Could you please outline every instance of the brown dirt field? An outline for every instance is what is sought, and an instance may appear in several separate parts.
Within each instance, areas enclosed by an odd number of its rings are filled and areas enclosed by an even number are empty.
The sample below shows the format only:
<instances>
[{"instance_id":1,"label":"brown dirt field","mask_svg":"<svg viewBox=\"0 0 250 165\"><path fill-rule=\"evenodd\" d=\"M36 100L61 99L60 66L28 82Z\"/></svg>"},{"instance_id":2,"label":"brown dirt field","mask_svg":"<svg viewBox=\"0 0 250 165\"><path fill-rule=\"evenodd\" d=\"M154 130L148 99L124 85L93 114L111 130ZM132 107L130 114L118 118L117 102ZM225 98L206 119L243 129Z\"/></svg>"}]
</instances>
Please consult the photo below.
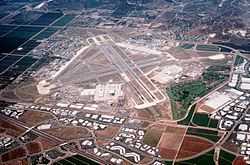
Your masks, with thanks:
<instances>
[{"instance_id":1,"label":"brown dirt field","mask_svg":"<svg viewBox=\"0 0 250 165\"><path fill-rule=\"evenodd\" d=\"M232 164L233 165L246 165L248 164L244 161L243 156L240 156L236 157Z\"/></svg>"},{"instance_id":2,"label":"brown dirt field","mask_svg":"<svg viewBox=\"0 0 250 165\"><path fill-rule=\"evenodd\" d=\"M103 82L101 81L105 82L108 81L112 79L114 81L121 81L122 78L121 78L119 74L115 74L111 75L105 76L99 78L99 81Z\"/></svg>"},{"instance_id":3,"label":"brown dirt field","mask_svg":"<svg viewBox=\"0 0 250 165\"><path fill-rule=\"evenodd\" d=\"M152 113L151 113L147 110L139 110L137 111L136 112L136 116L135 114L136 117L144 120L148 120L153 121L154 119L154 117Z\"/></svg>"},{"instance_id":4,"label":"brown dirt field","mask_svg":"<svg viewBox=\"0 0 250 165\"><path fill-rule=\"evenodd\" d=\"M150 124L150 123L146 121L142 121L141 127L144 128L148 127Z\"/></svg>"},{"instance_id":5,"label":"brown dirt field","mask_svg":"<svg viewBox=\"0 0 250 165\"><path fill-rule=\"evenodd\" d=\"M52 119L53 117L50 113L37 111L27 111L18 119L21 121L25 123L29 126L33 126L38 124L49 119Z\"/></svg>"},{"instance_id":6,"label":"brown dirt field","mask_svg":"<svg viewBox=\"0 0 250 165\"><path fill-rule=\"evenodd\" d=\"M5 131L5 129L0 127L0 134L4 133Z\"/></svg>"},{"instance_id":7,"label":"brown dirt field","mask_svg":"<svg viewBox=\"0 0 250 165\"><path fill-rule=\"evenodd\" d=\"M240 148L236 145L237 144L232 143L232 139L231 138L227 140L222 146L224 148L230 151L235 153L239 153Z\"/></svg>"},{"instance_id":8,"label":"brown dirt field","mask_svg":"<svg viewBox=\"0 0 250 165\"><path fill-rule=\"evenodd\" d=\"M198 137L190 136L186 135L184 139L181 147L178 154L177 159L182 159L188 157L190 157L202 152L203 151L207 149L208 149L214 145L212 143Z\"/></svg>"},{"instance_id":9,"label":"brown dirt field","mask_svg":"<svg viewBox=\"0 0 250 165\"><path fill-rule=\"evenodd\" d=\"M8 101L19 100L19 99L15 94L12 88L10 87L6 87L9 89L3 90L0 94L0 99L3 100Z\"/></svg>"},{"instance_id":10,"label":"brown dirt field","mask_svg":"<svg viewBox=\"0 0 250 165\"><path fill-rule=\"evenodd\" d=\"M2 161L4 162L19 158L26 156L26 152L24 148L20 147L18 148L17 148L9 152L2 155Z\"/></svg>"},{"instance_id":11,"label":"brown dirt field","mask_svg":"<svg viewBox=\"0 0 250 165\"><path fill-rule=\"evenodd\" d=\"M47 139L40 137L36 138L33 142L35 142L40 143L43 150L47 150L52 148L60 144L61 143L58 143L52 142Z\"/></svg>"},{"instance_id":12,"label":"brown dirt field","mask_svg":"<svg viewBox=\"0 0 250 165\"><path fill-rule=\"evenodd\" d=\"M206 105L203 105L199 107L197 111L200 112L204 112L211 113L215 111L216 110Z\"/></svg>"},{"instance_id":13,"label":"brown dirt field","mask_svg":"<svg viewBox=\"0 0 250 165\"><path fill-rule=\"evenodd\" d=\"M23 84L16 88L15 89L15 95L20 99L26 101L33 101L35 100L40 96L37 90L36 83L32 82L28 82L25 84Z\"/></svg>"},{"instance_id":14,"label":"brown dirt field","mask_svg":"<svg viewBox=\"0 0 250 165\"><path fill-rule=\"evenodd\" d=\"M153 161L154 160L150 157L144 157L140 162L140 164L150 164L148 163Z\"/></svg>"},{"instance_id":15,"label":"brown dirt field","mask_svg":"<svg viewBox=\"0 0 250 165\"><path fill-rule=\"evenodd\" d=\"M96 145L100 146L104 146L109 143L110 143L110 140L106 139L105 140L103 139L96 139Z\"/></svg>"},{"instance_id":16,"label":"brown dirt field","mask_svg":"<svg viewBox=\"0 0 250 165\"><path fill-rule=\"evenodd\" d=\"M27 143L26 146L27 149L29 154L32 154L41 152L41 148L39 143L35 142L29 142L31 143Z\"/></svg>"},{"instance_id":17,"label":"brown dirt field","mask_svg":"<svg viewBox=\"0 0 250 165\"><path fill-rule=\"evenodd\" d=\"M103 130L95 131L95 136L96 134L97 138L110 138L114 137L119 130L119 127L111 126L107 127L107 128Z\"/></svg>"},{"instance_id":18,"label":"brown dirt field","mask_svg":"<svg viewBox=\"0 0 250 165\"><path fill-rule=\"evenodd\" d=\"M174 159L181 144L183 137L185 133L185 128L183 128L172 126L167 126L166 131L164 132L158 145L159 145L160 154L162 158L169 159Z\"/></svg>"},{"instance_id":19,"label":"brown dirt field","mask_svg":"<svg viewBox=\"0 0 250 165\"><path fill-rule=\"evenodd\" d=\"M170 105L166 100L164 103L156 106L155 109L157 111L161 114L160 118L168 119L168 120L172 118L171 116L172 114Z\"/></svg>"},{"instance_id":20,"label":"brown dirt field","mask_svg":"<svg viewBox=\"0 0 250 165\"><path fill-rule=\"evenodd\" d=\"M90 137L91 135L88 130L82 127L61 127L57 128L54 128L46 130L43 131L52 135L62 139L65 140L80 139L78 138Z\"/></svg>"},{"instance_id":21,"label":"brown dirt field","mask_svg":"<svg viewBox=\"0 0 250 165\"><path fill-rule=\"evenodd\" d=\"M143 141L144 143L149 145L152 146L157 146L157 145L159 142L163 132L165 131L165 126L163 125L152 125L154 126L150 126L146 131Z\"/></svg>"},{"instance_id":22,"label":"brown dirt field","mask_svg":"<svg viewBox=\"0 0 250 165\"><path fill-rule=\"evenodd\" d=\"M168 125L165 132L168 133L174 133L183 135L185 133L186 129L187 128L179 127L178 127L174 125Z\"/></svg>"},{"instance_id":23,"label":"brown dirt field","mask_svg":"<svg viewBox=\"0 0 250 165\"><path fill-rule=\"evenodd\" d=\"M163 159L171 159L171 160L175 159L176 153L177 155L177 150L170 149L164 148L160 148L160 154Z\"/></svg>"},{"instance_id":24,"label":"brown dirt field","mask_svg":"<svg viewBox=\"0 0 250 165\"><path fill-rule=\"evenodd\" d=\"M15 137L16 137L25 131L26 130L22 128L11 124L3 120L0 120L0 128L1 128L5 129L5 133L8 135Z\"/></svg>"},{"instance_id":25,"label":"brown dirt field","mask_svg":"<svg viewBox=\"0 0 250 165\"><path fill-rule=\"evenodd\" d=\"M24 160L17 160L11 161L7 163L3 164L6 165L28 165L28 163L27 159L22 159Z\"/></svg>"}]
</instances>

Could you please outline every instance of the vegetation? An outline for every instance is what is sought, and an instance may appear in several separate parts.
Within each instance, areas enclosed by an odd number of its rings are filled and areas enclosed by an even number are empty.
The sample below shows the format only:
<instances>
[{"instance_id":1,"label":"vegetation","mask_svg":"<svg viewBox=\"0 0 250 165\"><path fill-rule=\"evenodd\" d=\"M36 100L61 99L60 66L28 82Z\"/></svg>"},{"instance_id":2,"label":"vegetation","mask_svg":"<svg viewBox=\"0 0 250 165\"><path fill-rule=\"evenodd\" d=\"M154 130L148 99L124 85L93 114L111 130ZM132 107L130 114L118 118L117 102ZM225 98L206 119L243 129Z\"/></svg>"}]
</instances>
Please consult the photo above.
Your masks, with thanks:
<instances>
[{"instance_id":1,"label":"vegetation","mask_svg":"<svg viewBox=\"0 0 250 165\"><path fill-rule=\"evenodd\" d=\"M233 160L235 159L235 155L234 155L223 150L220 150L219 160L219 164L232 164Z\"/></svg>"},{"instance_id":2,"label":"vegetation","mask_svg":"<svg viewBox=\"0 0 250 165\"><path fill-rule=\"evenodd\" d=\"M53 22L53 26L64 26L74 19L75 16L73 15L64 15L63 17L54 23Z\"/></svg>"},{"instance_id":3,"label":"vegetation","mask_svg":"<svg viewBox=\"0 0 250 165\"><path fill-rule=\"evenodd\" d=\"M189 125L190 123L190 121L192 118L196 105L193 105L190 110L188 114L185 119L182 120L178 122L178 124L185 125Z\"/></svg>"},{"instance_id":4,"label":"vegetation","mask_svg":"<svg viewBox=\"0 0 250 165\"><path fill-rule=\"evenodd\" d=\"M194 135L196 136L205 138L214 142L216 142L221 138L218 136L218 132L216 131L209 130L197 128L188 128L187 134L190 135Z\"/></svg>"},{"instance_id":5,"label":"vegetation","mask_svg":"<svg viewBox=\"0 0 250 165\"><path fill-rule=\"evenodd\" d=\"M243 63L244 62L244 58L240 56L237 55L235 61L234 65L237 66Z\"/></svg>"},{"instance_id":6,"label":"vegetation","mask_svg":"<svg viewBox=\"0 0 250 165\"><path fill-rule=\"evenodd\" d=\"M205 81L211 81L220 80L224 80L226 76L227 75L222 74L212 71L207 71L203 73L202 76Z\"/></svg>"},{"instance_id":7,"label":"vegetation","mask_svg":"<svg viewBox=\"0 0 250 165\"><path fill-rule=\"evenodd\" d=\"M197 50L202 51L220 51L220 48L215 45L197 45L196 48Z\"/></svg>"},{"instance_id":8,"label":"vegetation","mask_svg":"<svg viewBox=\"0 0 250 165\"><path fill-rule=\"evenodd\" d=\"M194 47L194 44L184 43L186 44L181 45L180 48L185 49L190 49Z\"/></svg>"},{"instance_id":9,"label":"vegetation","mask_svg":"<svg viewBox=\"0 0 250 165\"><path fill-rule=\"evenodd\" d=\"M208 114L202 113L195 113L195 114L192 120L192 123L199 126L214 128L217 128L218 121L214 119L209 118Z\"/></svg>"},{"instance_id":10,"label":"vegetation","mask_svg":"<svg viewBox=\"0 0 250 165\"><path fill-rule=\"evenodd\" d=\"M223 82L229 77L230 69L231 69L229 65L213 65L206 69L203 73L200 79L191 82L178 84L170 87L171 88L167 89L167 93L171 100L171 107L172 111L173 119L179 119L185 116L188 108L195 100L196 99L208 93L208 91L214 88Z\"/></svg>"},{"instance_id":11,"label":"vegetation","mask_svg":"<svg viewBox=\"0 0 250 165\"><path fill-rule=\"evenodd\" d=\"M186 111L191 104L196 98L204 95L205 93L206 95L207 89L206 84L199 80L197 81L190 82L188 83L180 84L173 86L166 90L169 96L172 101L172 111L174 119L178 119L185 116L186 112ZM177 102L181 105L178 106L174 105L173 101L176 102Z\"/></svg>"},{"instance_id":12,"label":"vegetation","mask_svg":"<svg viewBox=\"0 0 250 165\"><path fill-rule=\"evenodd\" d=\"M174 163L171 161L165 161L165 163L163 164L168 165L172 165Z\"/></svg>"},{"instance_id":13,"label":"vegetation","mask_svg":"<svg viewBox=\"0 0 250 165\"><path fill-rule=\"evenodd\" d=\"M164 132L164 127L160 128L162 127L154 127L147 129L147 130L144 137L143 142L148 145L156 147L154 146L158 146L157 145L161 137L163 132Z\"/></svg>"},{"instance_id":14,"label":"vegetation","mask_svg":"<svg viewBox=\"0 0 250 165\"><path fill-rule=\"evenodd\" d=\"M229 65L214 65L212 66L211 66L204 71L202 75L202 79L206 84L209 90L210 89L211 89L223 82L227 79L229 78L230 69L231 69Z\"/></svg>"}]
</instances>

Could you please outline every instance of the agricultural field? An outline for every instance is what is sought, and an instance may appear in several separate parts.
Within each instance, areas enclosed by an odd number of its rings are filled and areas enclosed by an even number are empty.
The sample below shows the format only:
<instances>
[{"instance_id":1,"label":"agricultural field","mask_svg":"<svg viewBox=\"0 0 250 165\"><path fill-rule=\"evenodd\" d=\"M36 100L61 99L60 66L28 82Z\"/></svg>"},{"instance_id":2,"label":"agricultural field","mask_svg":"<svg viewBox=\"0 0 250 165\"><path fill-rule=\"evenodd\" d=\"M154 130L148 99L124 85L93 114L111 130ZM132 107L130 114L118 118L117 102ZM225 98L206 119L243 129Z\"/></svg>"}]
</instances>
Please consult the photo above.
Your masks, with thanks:
<instances>
[{"instance_id":1,"label":"agricultural field","mask_svg":"<svg viewBox=\"0 0 250 165\"><path fill-rule=\"evenodd\" d=\"M80 155L76 155L66 158L54 163L53 165L63 165L61 164L66 165L82 164L86 164L97 165L99 164L95 162L90 160L91 159L86 159L86 158Z\"/></svg>"},{"instance_id":2,"label":"agricultural field","mask_svg":"<svg viewBox=\"0 0 250 165\"><path fill-rule=\"evenodd\" d=\"M163 133L159 142L159 146L160 152L163 158L168 159L174 159L177 155L179 151L180 146L182 145L182 141L185 135L186 129L184 128L173 126L167 126L166 131Z\"/></svg>"},{"instance_id":3,"label":"agricultural field","mask_svg":"<svg viewBox=\"0 0 250 165\"><path fill-rule=\"evenodd\" d=\"M193 117L192 120L192 124L200 126L213 128L217 128L218 122L218 120L212 119L207 115L209 114L201 113L196 112Z\"/></svg>"},{"instance_id":4,"label":"agricultural field","mask_svg":"<svg viewBox=\"0 0 250 165\"><path fill-rule=\"evenodd\" d=\"M188 165L198 163L204 165L215 165L214 160L213 162L214 150L213 150L211 151L210 151L200 156L189 160L177 162L174 164L179 165Z\"/></svg>"},{"instance_id":5,"label":"agricultural field","mask_svg":"<svg viewBox=\"0 0 250 165\"><path fill-rule=\"evenodd\" d=\"M177 157L177 159L186 159L194 156L202 152L212 149L213 143L210 142L202 138L195 136L186 135L183 140L183 142L179 150Z\"/></svg>"},{"instance_id":6,"label":"agricultural field","mask_svg":"<svg viewBox=\"0 0 250 165\"><path fill-rule=\"evenodd\" d=\"M249 45L250 33L249 29L250 25L249 0L243 0L130 0L4 0L0 0L0 165L7 165L82 165L98 164L109 165L219 165L245 165L250 158L249 136L250 126L249 100L250 78L250 49Z\"/></svg>"},{"instance_id":7,"label":"agricultural field","mask_svg":"<svg viewBox=\"0 0 250 165\"><path fill-rule=\"evenodd\" d=\"M218 134L218 131L209 130L198 128L188 128L187 133L189 135L193 135L204 138L212 142L217 142L220 138Z\"/></svg>"}]
</instances>

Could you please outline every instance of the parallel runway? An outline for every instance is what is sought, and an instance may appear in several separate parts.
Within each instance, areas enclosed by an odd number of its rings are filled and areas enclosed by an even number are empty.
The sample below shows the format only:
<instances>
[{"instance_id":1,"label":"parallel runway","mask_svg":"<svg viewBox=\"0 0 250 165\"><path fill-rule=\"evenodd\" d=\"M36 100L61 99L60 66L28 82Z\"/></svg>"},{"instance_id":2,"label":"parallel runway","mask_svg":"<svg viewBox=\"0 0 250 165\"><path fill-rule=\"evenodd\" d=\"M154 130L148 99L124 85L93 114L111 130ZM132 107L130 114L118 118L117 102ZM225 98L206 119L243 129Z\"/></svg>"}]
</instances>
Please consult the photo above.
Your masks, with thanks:
<instances>
[{"instance_id":1,"label":"parallel runway","mask_svg":"<svg viewBox=\"0 0 250 165\"><path fill-rule=\"evenodd\" d=\"M150 79L147 78L136 64L127 57L126 52L125 52L117 46L111 42L107 43L105 43L99 46L100 51L102 51L105 56L110 62L112 64L116 67L117 70L122 76L128 84L131 89L132 94L137 108L145 108L145 107L154 105L164 100L165 100L165 96L162 94L158 88L154 86Z\"/></svg>"}]
</instances>

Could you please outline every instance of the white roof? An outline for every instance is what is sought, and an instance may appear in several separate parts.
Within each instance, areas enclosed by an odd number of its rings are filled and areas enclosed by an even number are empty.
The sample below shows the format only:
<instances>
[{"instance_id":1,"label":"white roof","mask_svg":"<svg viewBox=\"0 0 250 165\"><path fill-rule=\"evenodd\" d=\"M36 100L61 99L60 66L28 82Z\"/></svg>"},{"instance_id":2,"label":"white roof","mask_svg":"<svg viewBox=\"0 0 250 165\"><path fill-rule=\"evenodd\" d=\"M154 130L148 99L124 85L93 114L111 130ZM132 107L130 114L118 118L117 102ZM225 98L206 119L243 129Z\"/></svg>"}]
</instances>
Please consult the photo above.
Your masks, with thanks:
<instances>
[{"instance_id":1,"label":"white roof","mask_svg":"<svg viewBox=\"0 0 250 165\"><path fill-rule=\"evenodd\" d=\"M250 90L250 83L242 83L240 86L241 89L246 90Z\"/></svg>"},{"instance_id":2,"label":"white roof","mask_svg":"<svg viewBox=\"0 0 250 165\"><path fill-rule=\"evenodd\" d=\"M243 134L238 133L236 136L236 138L237 140L244 141L246 137L246 136L247 135Z\"/></svg>"},{"instance_id":3,"label":"white roof","mask_svg":"<svg viewBox=\"0 0 250 165\"><path fill-rule=\"evenodd\" d=\"M241 80L243 83L250 83L250 78L242 77Z\"/></svg>"},{"instance_id":4,"label":"white roof","mask_svg":"<svg viewBox=\"0 0 250 165\"><path fill-rule=\"evenodd\" d=\"M205 105L206 105L214 109L216 109L228 102L231 101L231 98L227 95L217 92L215 92L215 93L209 96L208 98L209 99L205 101Z\"/></svg>"},{"instance_id":5,"label":"white roof","mask_svg":"<svg viewBox=\"0 0 250 165\"><path fill-rule=\"evenodd\" d=\"M237 95L233 97L235 98L236 98L245 93L233 88L228 88L230 89L225 89L226 92L230 92L232 94ZM230 96L232 97L234 96Z\"/></svg>"},{"instance_id":6,"label":"white roof","mask_svg":"<svg viewBox=\"0 0 250 165\"><path fill-rule=\"evenodd\" d=\"M90 107L85 107L82 109L87 110L96 110L96 108Z\"/></svg>"},{"instance_id":7,"label":"white roof","mask_svg":"<svg viewBox=\"0 0 250 165\"><path fill-rule=\"evenodd\" d=\"M51 126L51 124L44 124L37 127L38 130L42 130L49 129Z\"/></svg>"},{"instance_id":8,"label":"white roof","mask_svg":"<svg viewBox=\"0 0 250 165\"><path fill-rule=\"evenodd\" d=\"M66 107L70 104L66 103L57 103L56 105L59 107Z\"/></svg>"},{"instance_id":9,"label":"white roof","mask_svg":"<svg viewBox=\"0 0 250 165\"><path fill-rule=\"evenodd\" d=\"M238 74L233 74L232 77L233 80L237 80L238 78Z\"/></svg>"},{"instance_id":10,"label":"white roof","mask_svg":"<svg viewBox=\"0 0 250 165\"><path fill-rule=\"evenodd\" d=\"M240 130L245 131L248 129L248 125L246 124L240 124L239 127Z\"/></svg>"},{"instance_id":11,"label":"white roof","mask_svg":"<svg viewBox=\"0 0 250 165\"><path fill-rule=\"evenodd\" d=\"M95 95L96 89L84 89L81 93L82 96Z\"/></svg>"}]
</instances>

